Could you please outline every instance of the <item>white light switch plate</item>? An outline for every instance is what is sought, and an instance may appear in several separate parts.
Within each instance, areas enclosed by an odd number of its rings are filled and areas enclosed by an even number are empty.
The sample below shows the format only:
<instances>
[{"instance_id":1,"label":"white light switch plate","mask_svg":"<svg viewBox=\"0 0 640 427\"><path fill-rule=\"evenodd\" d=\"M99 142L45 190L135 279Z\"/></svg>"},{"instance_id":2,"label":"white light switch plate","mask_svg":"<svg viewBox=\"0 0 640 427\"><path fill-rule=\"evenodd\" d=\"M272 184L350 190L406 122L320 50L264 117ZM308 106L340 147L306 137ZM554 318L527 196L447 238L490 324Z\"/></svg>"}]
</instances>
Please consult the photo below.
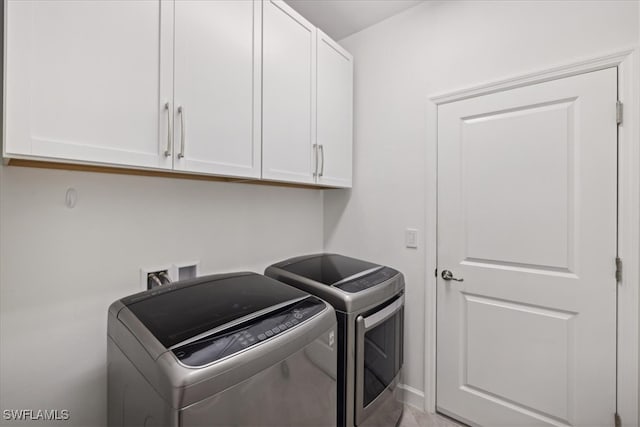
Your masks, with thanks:
<instances>
[{"instance_id":1,"label":"white light switch plate","mask_svg":"<svg viewBox=\"0 0 640 427\"><path fill-rule=\"evenodd\" d=\"M407 228L405 231L405 246L408 248L417 248L418 246L418 230L413 228Z\"/></svg>"}]
</instances>

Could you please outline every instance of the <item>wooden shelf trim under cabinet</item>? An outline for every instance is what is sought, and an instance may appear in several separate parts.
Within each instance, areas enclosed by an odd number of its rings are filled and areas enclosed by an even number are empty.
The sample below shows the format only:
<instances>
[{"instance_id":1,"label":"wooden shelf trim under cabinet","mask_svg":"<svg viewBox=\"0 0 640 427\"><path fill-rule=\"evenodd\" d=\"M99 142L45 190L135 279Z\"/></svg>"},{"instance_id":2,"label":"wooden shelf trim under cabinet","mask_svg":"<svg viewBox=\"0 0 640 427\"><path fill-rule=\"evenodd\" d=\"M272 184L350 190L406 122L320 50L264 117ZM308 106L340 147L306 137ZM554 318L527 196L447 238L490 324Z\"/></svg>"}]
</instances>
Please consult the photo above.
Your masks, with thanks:
<instances>
[{"instance_id":1,"label":"wooden shelf trim under cabinet","mask_svg":"<svg viewBox=\"0 0 640 427\"><path fill-rule=\"evenodd\" d=\"M45 161L18 159L9 159L7 165L12 166L61 170L77 171L112 174L169 178L224 182L285 187L294 188L317 189L315 190L330 189L335 189L334 187L300 184L266 180L240 178L195 174L167 171L147 170L127 168L68 163L62 163Z\"/></svg>"}]
</instances>

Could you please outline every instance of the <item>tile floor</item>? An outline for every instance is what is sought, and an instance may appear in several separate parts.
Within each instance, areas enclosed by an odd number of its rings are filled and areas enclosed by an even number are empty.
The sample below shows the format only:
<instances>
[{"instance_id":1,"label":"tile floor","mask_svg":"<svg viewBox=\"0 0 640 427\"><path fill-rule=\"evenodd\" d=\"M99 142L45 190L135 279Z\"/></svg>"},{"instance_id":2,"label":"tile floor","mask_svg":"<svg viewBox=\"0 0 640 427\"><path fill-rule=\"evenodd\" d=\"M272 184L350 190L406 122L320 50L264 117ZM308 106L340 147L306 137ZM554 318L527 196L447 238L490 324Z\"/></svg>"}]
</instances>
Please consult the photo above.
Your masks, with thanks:
<instances>
[{"instance_id":1,"label":"tile floor","mask_svg":"<svg viewBox=\"0 0 640 427\"><path fill-rule=\"evenodd\" d=\"M434 414L430 414L424 413L410 406L405 405L403 417L398 427L462 427L463 425L455 422L447 418Z\"/></svg>"}]
</instances>

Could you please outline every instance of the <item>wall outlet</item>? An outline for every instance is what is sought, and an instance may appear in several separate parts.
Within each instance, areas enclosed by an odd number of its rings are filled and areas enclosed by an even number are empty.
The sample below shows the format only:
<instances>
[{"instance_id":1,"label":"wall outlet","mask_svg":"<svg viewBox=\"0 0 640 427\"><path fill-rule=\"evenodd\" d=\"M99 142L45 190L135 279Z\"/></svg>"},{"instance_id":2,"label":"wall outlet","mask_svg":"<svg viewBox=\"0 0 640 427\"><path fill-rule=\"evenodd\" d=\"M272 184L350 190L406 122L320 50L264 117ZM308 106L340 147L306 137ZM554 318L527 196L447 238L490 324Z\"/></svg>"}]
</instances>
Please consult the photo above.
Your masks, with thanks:
<instances>
[{"instance_id":1,"label":"wall outlet","mask_svg":"<svg viewBox=\"0 0 640 427\"><path fill-rule=\"evenodd\" d=\"M405 246L408 248L417 248L418 246L418 230L413 228L407 228L405 231Z\"/></svg>"}]
</instances>

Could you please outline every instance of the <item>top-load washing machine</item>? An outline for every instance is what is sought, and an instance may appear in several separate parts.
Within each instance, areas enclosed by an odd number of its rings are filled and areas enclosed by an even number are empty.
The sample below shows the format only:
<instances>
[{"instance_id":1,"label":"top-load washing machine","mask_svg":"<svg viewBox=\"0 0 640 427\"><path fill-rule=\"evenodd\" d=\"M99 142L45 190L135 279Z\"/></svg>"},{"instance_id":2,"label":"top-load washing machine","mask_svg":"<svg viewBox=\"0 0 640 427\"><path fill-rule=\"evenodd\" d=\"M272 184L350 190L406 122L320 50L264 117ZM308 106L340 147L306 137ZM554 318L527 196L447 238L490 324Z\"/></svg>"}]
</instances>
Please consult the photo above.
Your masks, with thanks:
<instances>
[{"instance_id":1,"label":"top-load washing machine","mask_svg":"<svg viewBox=\"0 0 640 427\"><path fill-rule=\"evenodd\" d=\"M315 254L288 259L268 267L265 271L266 275L315 295L329 302L336 309L338 320L338 425L347 427L360 426L393 426L399 423L403 410L398 388L403 362L404 312L404 276L392 268L336 254Z\"/></svg>"},{"instance_id":2,"label":"top-load washing machine","mask_svg":"<svg viewBox=\"0 0 640 427\"><path fill-rule=\"evenodd\" d=\"M336 402L336 317L331 305L305 292L253 272L208 276L168 285L120 299L110 306L108 316L108 426L335 426Z\"/></svg>"}]
</instances>

